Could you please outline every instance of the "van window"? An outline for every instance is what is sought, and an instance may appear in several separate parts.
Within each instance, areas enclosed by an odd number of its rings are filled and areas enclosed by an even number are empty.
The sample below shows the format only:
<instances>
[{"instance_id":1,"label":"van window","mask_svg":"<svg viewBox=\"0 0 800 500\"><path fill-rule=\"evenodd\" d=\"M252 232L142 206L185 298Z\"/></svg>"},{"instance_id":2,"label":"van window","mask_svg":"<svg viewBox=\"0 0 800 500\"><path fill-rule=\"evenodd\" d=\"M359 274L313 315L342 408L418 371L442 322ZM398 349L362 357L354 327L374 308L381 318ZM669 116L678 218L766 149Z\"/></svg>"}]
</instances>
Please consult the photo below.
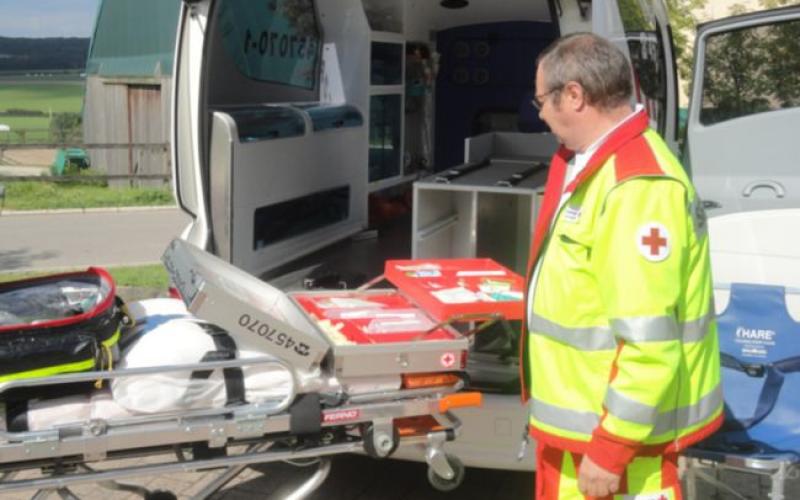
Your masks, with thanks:
<instances>
[{"instance_id":1,"label":"van window","mask_svg":"<svg viewBox=\"0 0 800 500\"><path fill-rule=\"evenodd\" d=\"M248 78L308 89L314 89L316 82L320 43L320 35L312 0L279 0L255 2L251 0L229 0L221 4L218 25L225 49L239 71Z\"/></svg>"},{"instance_id":2,"label":"van window","mask_svg":"<svg viewBox=\"0 0 800 500\"><path fill-rule=\"evenodd\" d=\"M702 108L700 112L701 124L709 125L753 114L800 106L800 20L780 23L752 27L708 36L704 53L704 64Z\"/></svg>"},{"instance_id":3,"label":"van window","mask_svg":"<svg viewBox=\"0 0 800 500\"><path fill-rule=\"evenodd\" d=\"M667 98L667 71L662 37L653 8L653 0L619 0L619 9L634 73L634 95L637 101L643 103L649 115L657 123L659 131L665 129Z\"/></svg>"},{"instance_id":4,"label":"van window","mask_svg":"<svg viewBox=\"0 0 800 500\"><path fill-rule=\"evenodd\" d=\"M349 186L342 186L336 188L314 193L274 204L257 208L254 213L253 236L253 250L258 250L267 246L347 220L350 214L351 195Z\"/></svg>"},{"instance_id":5,"label":"van window","mask_svg":"<svg viewBox=\"0 0 800 500\"><path fill-rule=\"evenodd\" d=\"M368 180L372 182L400 175L401 167L402 113L403 113L401 96L393 93L388 95L376 95L370 97L370 120L369 143Z\"/></svg>"}]
</instances>

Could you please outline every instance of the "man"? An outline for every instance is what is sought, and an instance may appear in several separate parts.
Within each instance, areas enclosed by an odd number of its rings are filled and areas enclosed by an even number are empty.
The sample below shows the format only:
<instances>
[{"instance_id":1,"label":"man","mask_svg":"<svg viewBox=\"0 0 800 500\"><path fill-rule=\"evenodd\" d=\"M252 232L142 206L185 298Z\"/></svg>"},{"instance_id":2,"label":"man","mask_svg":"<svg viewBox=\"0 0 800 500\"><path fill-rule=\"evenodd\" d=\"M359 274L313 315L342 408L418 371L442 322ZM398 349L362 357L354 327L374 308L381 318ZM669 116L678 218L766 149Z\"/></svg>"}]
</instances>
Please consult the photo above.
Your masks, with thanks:
<instances>
[{"instance_id":1,"label":"man","mask_svg":"<svg viewBox=\"0 0 800 500\"><path fill-rule=\"evenodd\" d=\"M714 432L722 422L719 358L705 217L700 200L682 167L656 132L648 128L649 117L640 107L632 109L631 69L624 54L603 38L590 34L576 34L557 41L538 58L534 104L562 145L553 158L531 250L527 323L522 346L523 398L530 401L529 433L538 441L536 498L556 499L628 495L641 500L681 498L676 465L678 451Z\"/></svg>"}]
</instances>

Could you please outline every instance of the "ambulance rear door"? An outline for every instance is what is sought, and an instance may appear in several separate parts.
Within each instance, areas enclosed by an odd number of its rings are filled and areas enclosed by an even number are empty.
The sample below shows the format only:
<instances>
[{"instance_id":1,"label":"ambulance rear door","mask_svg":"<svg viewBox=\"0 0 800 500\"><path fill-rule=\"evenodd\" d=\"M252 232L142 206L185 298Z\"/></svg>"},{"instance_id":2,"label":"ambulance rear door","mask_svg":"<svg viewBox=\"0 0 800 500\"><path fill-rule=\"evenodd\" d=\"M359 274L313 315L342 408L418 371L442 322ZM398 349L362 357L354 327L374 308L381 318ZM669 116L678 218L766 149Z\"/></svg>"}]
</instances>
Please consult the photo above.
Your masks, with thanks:
<instances>
[{"instance_id":1,"label":"ambulance rear door","mask_svg":"<svg viewBox=\"0 0 800 500\"><path fill-rule=\"evenodd\" d=\"M620 0L606 2L592 1L592 31L609 39L628 55L633 71L634 95L636 102L644 106L650 117L652 127L661 134L673 150L677 151L678 136L677 115L677 73L672 32L666 6L663 0Z\"/></svg>"},{"instance_id":2,"label":"ambulance rear door","mask_svg":"<svg viewBox=\"0 0 800 500\"><path fill-rule=\"evenodd\" d=\"M687 153L694 182L710 216L732 213L774 209L800 208L800 74L800 6L783 8L727 18L701 25L697 34L694 74L687 128Z\"/></svg>"}]
</instances>

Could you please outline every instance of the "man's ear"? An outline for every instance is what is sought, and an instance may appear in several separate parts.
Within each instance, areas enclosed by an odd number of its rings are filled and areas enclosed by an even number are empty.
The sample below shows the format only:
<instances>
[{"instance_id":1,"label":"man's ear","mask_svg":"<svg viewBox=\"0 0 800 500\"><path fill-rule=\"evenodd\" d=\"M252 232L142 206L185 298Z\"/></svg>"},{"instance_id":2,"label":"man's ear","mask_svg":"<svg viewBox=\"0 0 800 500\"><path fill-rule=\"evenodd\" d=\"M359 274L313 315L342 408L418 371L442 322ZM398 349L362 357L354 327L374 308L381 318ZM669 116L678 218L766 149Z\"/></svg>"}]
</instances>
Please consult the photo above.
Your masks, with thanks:
<instances>
[{"instance_id":1,"label":"man's ear","mask_svg":"<svg viewBox=\"0 0 800 500\"><path fill-rule=\"evenodd\" d=\"M582 86L578 82L572 81L567 82L562 90L562 98L573 111L580 111L587 105L585 92Z\"/></svg>"}]
</instances>

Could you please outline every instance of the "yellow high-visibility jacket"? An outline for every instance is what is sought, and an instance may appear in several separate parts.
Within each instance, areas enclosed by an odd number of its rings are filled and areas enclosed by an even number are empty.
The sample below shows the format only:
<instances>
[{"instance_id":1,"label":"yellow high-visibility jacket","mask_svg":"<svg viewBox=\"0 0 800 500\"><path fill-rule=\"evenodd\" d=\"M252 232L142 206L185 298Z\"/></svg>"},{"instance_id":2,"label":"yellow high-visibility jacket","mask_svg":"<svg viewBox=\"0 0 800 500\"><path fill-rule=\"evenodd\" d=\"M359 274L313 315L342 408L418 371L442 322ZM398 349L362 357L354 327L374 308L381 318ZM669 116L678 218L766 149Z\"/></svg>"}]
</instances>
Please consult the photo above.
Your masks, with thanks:
<instances>
[{"instance_id":1,"label":"yellow high-visibility jacket","mask_svg":"<svg viewBox=\"0 0 800 500\"><path fill-rule=\"evenodd\" d=\"M567 161L573 153L563 147L554 156L532 246L528 280L535 274L530 321L523 330L521 352L523 399L529 399L531 434L540 442L590 456L598 465L620 474L633 457L673 453L711 434L721 425L723 417L719 356L706 222L702 204L681 165L655 131L648 128L648 116L642 110L611 133L572 184L563 189ZM572 193L559 210L562 192Z\"/></svg>"}]
</instances>

